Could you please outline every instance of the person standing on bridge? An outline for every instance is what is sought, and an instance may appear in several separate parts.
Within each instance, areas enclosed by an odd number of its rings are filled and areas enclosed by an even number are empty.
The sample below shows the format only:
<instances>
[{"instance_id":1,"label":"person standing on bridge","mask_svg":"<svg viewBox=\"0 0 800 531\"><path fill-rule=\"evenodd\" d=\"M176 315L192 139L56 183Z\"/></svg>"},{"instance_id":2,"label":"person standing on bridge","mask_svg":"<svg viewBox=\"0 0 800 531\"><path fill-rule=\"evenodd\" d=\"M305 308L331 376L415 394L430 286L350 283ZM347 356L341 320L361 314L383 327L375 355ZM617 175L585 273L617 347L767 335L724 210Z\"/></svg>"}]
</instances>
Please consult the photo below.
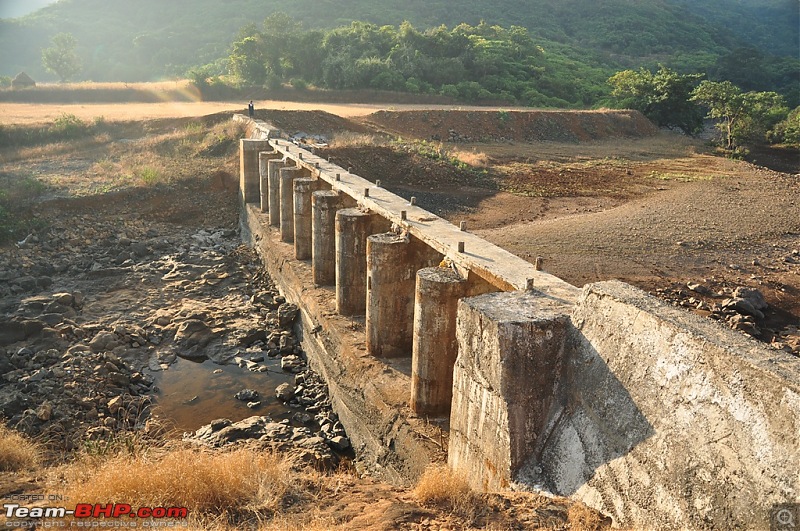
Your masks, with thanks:
<instances>
[{"instance_id":1,"label":"person standing on bridge","mask_svg":"<svg viewBox=\"0 0 800 531\"><path fill-rule=\"evenodd\" d=\"M248 107L248 112L249 116L251 119L254 118L254 104L252 100L250 100Z\"/></svg>"}]
</instances>

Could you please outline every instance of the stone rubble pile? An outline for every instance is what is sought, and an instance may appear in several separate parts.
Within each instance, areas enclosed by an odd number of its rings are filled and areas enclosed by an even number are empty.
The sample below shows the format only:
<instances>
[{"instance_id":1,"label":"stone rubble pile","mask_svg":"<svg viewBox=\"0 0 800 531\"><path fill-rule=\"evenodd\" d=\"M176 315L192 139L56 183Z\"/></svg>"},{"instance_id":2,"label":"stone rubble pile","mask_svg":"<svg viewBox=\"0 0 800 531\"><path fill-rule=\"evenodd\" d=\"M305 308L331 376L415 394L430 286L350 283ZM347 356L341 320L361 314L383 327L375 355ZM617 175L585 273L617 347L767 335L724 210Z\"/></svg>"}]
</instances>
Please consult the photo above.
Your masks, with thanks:
<instances>
[{"instance_id":1,"label":"stone rubble pile","mask_svg":"<svg viewBox=\"0 0 800 531\"><path fill-rule=\"evenodd\" d=\"M345 451L350 446L318 378L310 376L302 347L292 329L299 310L280 295L254 252L240 244L236 230L223 228L187 228L166 224L112 220L99 214L76 215L70 222L56 220L49 229L26 238L0 257L0 421L31 435L58 441L71 450L89 439L107 440L125 430L158 431L155 423L148 420L152 406L158 402L158 390L154 382L159 371L168 370L178 357L199 361L208 358L219 364L235 363L254 372L268 372L267 362L279 358L281 369L309 382L284 395L287 408L297 410L289 425L264 420L216 425L199 438L215 447L240 439L266 439L283 449L296 447L303 460L332 466L339 460L334 451ZM264 398L255 394L241 397L252 408L258 408Z\"/></svg>"},{"instance_id":2,"label":"stone rubble pile","mask_svg":"<svg viewBox=\"0 0 800 531\"><path fill-rule=\"evenodd\" d=\"M733 288L729 287L713 288L704 283L690 282L683 286L655 290L658 296L674 305L689 309L700 315L723 323L731 328L768 343L775 348L800 357L800 335L797 324L775 324L771 321L770 306L763 295L758 289L741 286Z\"/></svg>"},{"instance_id":3,"label":"stone rubble pile","mask_svg":"<svg viewBox=\"0 0 800 531\"><path fill-rule=\"evenodd\" d=\"M285 452L301 464L330 469L338 465L341 454L347 455L351 448L351 444L341 423L332 409L327 387L320 377L311 370L305 370L295 375L295 386L285 383L276 387L276 397L290 407L298 410L291 418L275 422L268 416L252 416L236 423L228 419L217 419L193 432L184 434L184 440L212 447L223 447L234 444L255 444ZM244 389L235 394L235 399L250 402L261 398L256 390Z\"/></svg>"}]
</instances>

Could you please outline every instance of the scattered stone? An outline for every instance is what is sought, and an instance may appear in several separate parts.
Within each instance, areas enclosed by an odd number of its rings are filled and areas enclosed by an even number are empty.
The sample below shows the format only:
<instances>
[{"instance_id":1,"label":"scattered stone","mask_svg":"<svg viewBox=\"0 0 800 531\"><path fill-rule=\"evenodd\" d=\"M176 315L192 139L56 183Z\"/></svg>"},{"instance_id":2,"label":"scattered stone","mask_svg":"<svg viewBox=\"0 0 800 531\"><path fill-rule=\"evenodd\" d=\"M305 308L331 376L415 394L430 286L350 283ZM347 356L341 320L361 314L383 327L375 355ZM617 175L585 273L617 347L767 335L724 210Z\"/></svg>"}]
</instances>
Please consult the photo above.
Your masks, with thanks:
<instances>
[{"instance_id":1,"label":"scattered stone","mask_svg":"<svg viewBox=\"0 0 800 531\"><path fill-rule=\"evenodd\" d=\"M305 363L299 356L295 355L284 356L281 360L281 369L288 372L299 372L305 364Z\"/></svg>"},{"instance_id":2,"label":"scattered stone","mask_svg":"<svg viewBox=\"0 0 800 531\"><path fill-rule=\"evenodd\" d=\"M259 398L259 394L256 390L250 389L243 389L235 394L234 397L238 400L247 402L254 401Z\"/></svg>"},{"instance_id":3,"label":"scattered stone","mask_svg":"<svg viewBox=\"0 0 800 531\"><path fill-rule=\"evenodd\" d=\"M295 391L291 385L287 383L283 383L276 388L276 395L278 399L284 402L288 402L293 399L295 395Z\"/></svg>"}]
</instances>

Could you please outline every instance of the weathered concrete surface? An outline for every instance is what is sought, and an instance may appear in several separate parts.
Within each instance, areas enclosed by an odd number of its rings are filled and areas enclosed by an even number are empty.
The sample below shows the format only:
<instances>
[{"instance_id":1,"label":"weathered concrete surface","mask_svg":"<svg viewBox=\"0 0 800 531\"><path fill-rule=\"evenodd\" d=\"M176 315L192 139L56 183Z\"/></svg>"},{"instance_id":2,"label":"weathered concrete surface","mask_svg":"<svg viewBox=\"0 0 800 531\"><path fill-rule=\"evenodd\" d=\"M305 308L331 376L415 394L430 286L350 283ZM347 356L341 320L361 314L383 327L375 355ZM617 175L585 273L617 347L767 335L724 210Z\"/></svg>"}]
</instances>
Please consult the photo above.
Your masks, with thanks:
<instances>
[{"instance_id":1,"label":"weathered concrete surface","mask_svg":"<svg viewBox=\"0 0 800 531\"><path fill-rule=\"evenodd\" d=\"M338 314L347 316L358 315L364 315L366 311L367 260L366 256L367 238L372 234L382 232L388 229L388 223L381 217L363 209L353 208L348 208L337 211L335 220L336 266L336 306Z\"/></svg>"},{"instance_id":2,"label":"weathered concrete surface","mask_svg":"<svg viewBox=\"0 0 800 531\"><path fill-rule=\"evenodd\" d=\"M312 268L314 283L320 286L335 285L335 220L336 212L342 205L338 192L330 191L317 191L312 193Z\"/></svg>"},{"instance_id":3,"label":"weathered concrete surface","mask_svg":"<svg viewBox=\"0 0 800 531\"><path fill-rule=\"evenodd\" d=\"M293 246L279 241L279 231L268 227L267 218L253 205L246 205L242 211L241 225L243 240L258 251L268 272L286 298L300 307L301 317L296 323L298 336L301 340L310 364L327 381L333 407L347 431L358 457L357 468L396 484L407 485L416 481L431 462L443 460L447 434L411 415L408 403L410 376L381 362L365 351L363 320L336 315L333 288L314 286L309 263L295 260Z\"/></svg>"},{"instance_id":4,"label":"weathered concrete surface","mask_svg":"<svg viewBox=\"0 0 800 531\"><path fill-rule=\"evenodd\" d=\"M536 450L555 399L554 385L559 379L563 368L564 348L572 306L534 291L504 293L492 293L464 299L459 302L457 324L458 355L453 372L453 390L448 461L452 468L466 472L474 488L489 491L509 488L523 466Z\"/></svg>"},{"instance_id":5,"label":"weathered concrete surface","mask_svg":"<svg viewBox=\"0 0 800 531\"><path fill-rule=\"evenodd\" d=\"M304 176L303 169L296 167L284 167L279 170L280 194L280 233L281 241L288 243L293 243L294 239L294 180Z\"/></svg>"},{"instance_id":6,"label":"weathered concrete surface","mask_svg":"<svg viewBox=\"0 0 800 531\"><path fill-rule=\"evenodd\" d=\"M541 445L522 474L529 482L540 483L557 493L576 497L613 517L618 524L660 528L768 529L771 506L800 500L800 360L662 302L622 282L605 282L586 286L572 316L574 327L567 340L568 360Z\"/></svg>"},{"instance_id":7,"label":"weathered concrete surface","mask_svg":"<svg viewBox=\"0 0 800 531\"><path fill-rule=\"evenodd\" d=\"M270 225L276 227L280 227L280 169L287 166L287 162L281 159L269 160L267 164L268 208Z\"/></svg>"},{"instance_id":8,"label":"weathered concrete surface","mask_svg":"<svg viewBox=\"0 0 800 531\"><path fill-rule=\"evenodd\" d=\"M442 259L441 255L416 239L406 234L389 233L370 235L367 240L367 275L366 336L367 351L373 356L390 358L411 356L413 344L414 313L416 276L418 270L438 264Z\"/></svg>"},{"instance_id":9,"label":"weathered concrete surface","mask_svg":"<svg viewBox=\"0 0 800 531\"><path fill-rule=\"evenodd\" d=\"M260 203L259 152L274 152L268 140L246 139L240 139L240 184L239 188L241 200L246 203Z\"/></svg>"},{"instance_id":10,"label":"weathered concrete surface","mask_svg":"<svg viewBox=\"0 0 800 531\"><path fill-rule=\"evenodd\" d=\"M305 178L299 178L294 180L293 200L294 202L294 237L295 257L299 260L306 260L311 258L312 254L312 193L317 189L317 180L307 177Z\"/></svg>"}]
</instances>

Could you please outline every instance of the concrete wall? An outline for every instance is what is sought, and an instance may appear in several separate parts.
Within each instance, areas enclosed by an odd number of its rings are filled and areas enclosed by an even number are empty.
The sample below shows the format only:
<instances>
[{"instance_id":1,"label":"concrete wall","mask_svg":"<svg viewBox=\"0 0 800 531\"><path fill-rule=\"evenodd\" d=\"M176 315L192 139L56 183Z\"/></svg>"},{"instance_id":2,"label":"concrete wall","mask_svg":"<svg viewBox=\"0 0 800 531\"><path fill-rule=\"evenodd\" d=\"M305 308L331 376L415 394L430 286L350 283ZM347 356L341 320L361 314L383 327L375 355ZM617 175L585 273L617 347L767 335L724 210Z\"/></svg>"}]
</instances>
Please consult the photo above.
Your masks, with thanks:
<instances>
[{"instance_id":1,"label":"concrete wall","mask_svg":"<svg viewBox=\"0 0 800 531\"><path fill-rule=\"evenodd\" d=\"M605 282L587 286L567 320L567 307L553 308L546 298L523 294L491 294L462 301L459 311L459 356L456 367L449 462L467 472L477 487L539 487L558 494L575 497L613 517L617 524L654 528L767 529L772 506L799 501L800 492L800 360L662 302L622 282Z\"/></svg>"}]
</instances>

